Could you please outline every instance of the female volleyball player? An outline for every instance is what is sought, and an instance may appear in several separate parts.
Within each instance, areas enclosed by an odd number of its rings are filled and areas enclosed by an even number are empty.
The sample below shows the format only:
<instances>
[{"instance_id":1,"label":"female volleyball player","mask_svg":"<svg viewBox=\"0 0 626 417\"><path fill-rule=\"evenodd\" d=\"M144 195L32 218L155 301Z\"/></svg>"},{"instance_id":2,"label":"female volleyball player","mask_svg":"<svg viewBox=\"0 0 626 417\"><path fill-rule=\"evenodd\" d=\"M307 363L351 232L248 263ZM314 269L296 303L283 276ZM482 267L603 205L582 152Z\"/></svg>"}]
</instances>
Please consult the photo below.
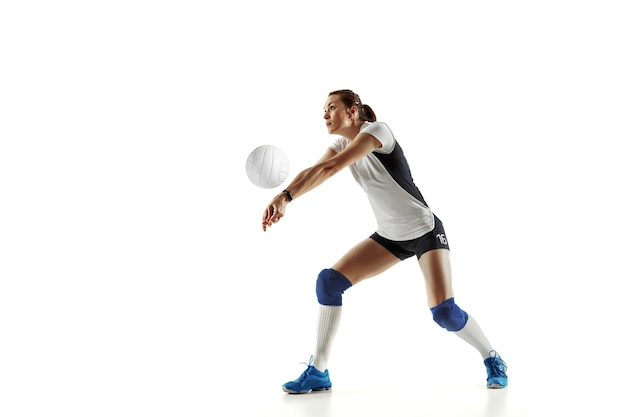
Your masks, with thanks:
<instances>
[{"instance_id":1,"label":"female volleyball player","mask_svg":"<svg viewBox=\"0 0 626 417\"><path fill-rule=\"evenodd\" d=\"M449 248L442 222L430 209L414 182L402 149L387 125L378 121L370 106L362 104L358 95L348 89L330 92L324 107L324 119L329 134L338 136L317 163L299 173L283 192L274 197L265 210L262 221L263 231L283 218L288 203L321 184L342 169L349 167L354 177L367 194L377 222L377 231L353 247L335 264L319 273L316 286L319 309L317 345L306 370L298 378L283 385L283 391L290 393L302 393L331 388L327 364L333 339L337 331L342 310L342 295L347 289L363 280L379 274L405 259L416 256L425 280L427 299L434 321L442 327L455 334L478 350L487 369L487 388L503 388L508 385L507 366L492 346L475 320L456 304L452 287Z\"/></svg>"}]
</instances>

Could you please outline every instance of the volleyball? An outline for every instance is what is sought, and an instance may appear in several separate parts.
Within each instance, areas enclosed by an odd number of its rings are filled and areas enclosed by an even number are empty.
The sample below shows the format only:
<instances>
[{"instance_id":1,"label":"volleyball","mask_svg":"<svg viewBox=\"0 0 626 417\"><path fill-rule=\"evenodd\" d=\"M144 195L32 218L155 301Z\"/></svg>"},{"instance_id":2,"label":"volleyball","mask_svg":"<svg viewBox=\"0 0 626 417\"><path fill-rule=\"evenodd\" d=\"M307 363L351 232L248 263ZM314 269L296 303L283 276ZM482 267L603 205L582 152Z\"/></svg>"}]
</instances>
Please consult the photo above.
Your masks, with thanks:
<instances>
[{"instance_id":1,"label":"volleyball","mask_svg":"<svg viewBox=\"0 0 626 417\"><path fill-rule=\"evenodd\" d=\"M272 145L262 145L253 150L248 156L246 164L246 170L249 180L256 186L267 189L276 187L282 184L286 179L289 173L289 162L285 153L279 147Z\"/></svg>"}]
</instances>

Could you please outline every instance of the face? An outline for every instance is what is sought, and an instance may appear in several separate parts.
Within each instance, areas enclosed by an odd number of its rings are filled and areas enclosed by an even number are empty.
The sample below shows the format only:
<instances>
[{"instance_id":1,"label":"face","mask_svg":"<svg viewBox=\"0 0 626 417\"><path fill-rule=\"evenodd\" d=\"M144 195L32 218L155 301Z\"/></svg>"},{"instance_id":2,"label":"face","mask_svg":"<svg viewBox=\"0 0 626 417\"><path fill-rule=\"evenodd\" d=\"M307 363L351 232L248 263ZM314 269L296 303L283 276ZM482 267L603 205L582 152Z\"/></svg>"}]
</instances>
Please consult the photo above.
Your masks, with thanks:
<instances>
[{"instance_id":1,"label":"face","mask_svg":"<svg viewBox=\"0 0 626 417\"><path fill-rule=\"evenodd\" d=\"M352 127L351 114L346 107L341 101L337 95L332 95L327 98L324 108L324 118L326 125L329 134L339 134L345 128Z\"/></svg>"}]
</instances>

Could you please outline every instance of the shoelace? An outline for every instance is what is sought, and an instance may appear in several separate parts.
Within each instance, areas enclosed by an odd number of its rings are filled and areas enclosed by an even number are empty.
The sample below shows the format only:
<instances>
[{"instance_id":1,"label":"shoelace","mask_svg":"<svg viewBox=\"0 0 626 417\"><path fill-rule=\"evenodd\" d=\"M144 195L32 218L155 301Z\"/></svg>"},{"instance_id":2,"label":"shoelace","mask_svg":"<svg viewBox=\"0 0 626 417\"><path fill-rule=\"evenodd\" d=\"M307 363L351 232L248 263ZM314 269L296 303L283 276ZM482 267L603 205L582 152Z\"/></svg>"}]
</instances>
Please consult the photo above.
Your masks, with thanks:
<instances>
[{"instance_id":1,"label":"shoelace","mask_svg":"<svg viewBox=\"0 0 626 417\"><path fill-rule=\"evenodd\" d=\"M488 361L489 365L489 371L490 375L501 376L505 376L506 374L507 368L506 364L499 356L496 351L492 351L488 354L490 354L490 360Z\"/></svg>"},{"instance_id":2,"label":"shoelace","mask_svg":"<svg viewBox=\"0 0 626 417\"><path fill-rule=\"evenodd\" d=\"M297 381L301 381L308 376L311 371L313 367L312 364L314 360L314 356L312 355L311 354L308 364L305 362L301 362L301 364L303 364L308 367L306 369L297 379Z\"/></svg>"}]
</instances>

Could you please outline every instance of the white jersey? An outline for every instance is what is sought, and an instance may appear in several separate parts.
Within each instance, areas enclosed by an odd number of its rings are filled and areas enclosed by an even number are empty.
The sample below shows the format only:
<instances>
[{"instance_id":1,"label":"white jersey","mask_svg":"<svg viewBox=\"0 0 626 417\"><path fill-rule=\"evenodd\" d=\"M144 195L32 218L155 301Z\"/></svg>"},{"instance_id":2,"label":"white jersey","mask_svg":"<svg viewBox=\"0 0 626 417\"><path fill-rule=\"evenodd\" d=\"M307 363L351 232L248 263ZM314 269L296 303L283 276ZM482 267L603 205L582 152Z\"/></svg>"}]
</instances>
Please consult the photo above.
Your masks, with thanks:
<instances>
[{"instance_id":1,"label":"white jersey","mask_svg":"<svg viewBox=\"0 0 626 417\"><path fill-rule=\"evenodd\" d=\"M433 213L426 203L420 191L414 183L407 161L401 148L390 129L384 122L364 122L360 131L370 134L380 141L382 146L349 166L354 177L366 193L372 207L378 228L377 233L385 238L398 241L411 240L419 237L433 230L435 225ZM338 137L329 147L339 153L349 145L350 141L343 137Z\"/></svg>"}]
</instances>

